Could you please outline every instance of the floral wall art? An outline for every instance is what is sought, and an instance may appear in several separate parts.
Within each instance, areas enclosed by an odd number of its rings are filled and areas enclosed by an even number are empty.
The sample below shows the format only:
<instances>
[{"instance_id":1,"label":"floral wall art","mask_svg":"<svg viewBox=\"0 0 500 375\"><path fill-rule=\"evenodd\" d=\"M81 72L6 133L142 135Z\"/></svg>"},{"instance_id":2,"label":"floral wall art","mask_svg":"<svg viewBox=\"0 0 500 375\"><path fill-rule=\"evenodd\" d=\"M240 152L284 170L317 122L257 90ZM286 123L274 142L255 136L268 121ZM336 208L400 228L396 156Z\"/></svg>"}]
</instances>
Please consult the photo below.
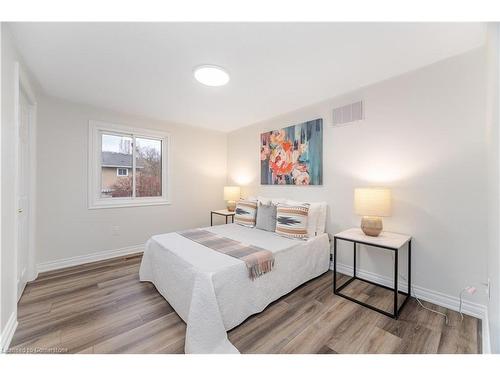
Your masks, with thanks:
<instances>
[{"instance_id":1,"label":"floral wall art","mask_svg":"<svg viewBox=\"0 0 500 375\"><path fill-rule=\"evenodd\" d=\"M261 148L260 152L261 168L261 184L266 185L322 185L322 167L323 123L322 119L314 120L261 134Z\"/></svg>"}]
</instances>

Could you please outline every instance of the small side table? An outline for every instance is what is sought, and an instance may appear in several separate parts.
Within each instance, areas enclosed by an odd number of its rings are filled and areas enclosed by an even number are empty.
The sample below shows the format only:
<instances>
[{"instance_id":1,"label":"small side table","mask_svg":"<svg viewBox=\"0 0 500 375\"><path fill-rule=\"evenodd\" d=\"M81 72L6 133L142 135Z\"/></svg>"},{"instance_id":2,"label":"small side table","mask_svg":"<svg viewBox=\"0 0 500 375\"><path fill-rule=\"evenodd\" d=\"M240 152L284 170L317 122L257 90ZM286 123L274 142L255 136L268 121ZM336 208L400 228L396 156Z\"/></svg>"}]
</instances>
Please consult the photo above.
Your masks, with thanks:
<instances>
[{"instance_id":1,"label":"small side table","mask_svg":"<svg viewBox=\"0 0 500 375\"><path fill-rule=\"evenodd\" d=\"M334 235L334 272L333 283L334 293L351 301L395 319L398 319L401 311L406 304L411 294L411 236L388 232L383 232L377 237L373 237L365 235L360 228L353 228L341 232ZM357 244L361 244L373 247L376 247L394 252L394 288L389 287L361 278L356 275L356 256ZM341 293L344 288L354 280L359 280L390 290L394 292L393 312L391 313L378 308ZM337 272L337 240L349 241L353 243L353 276L343 284L338 287L336 278ZM403 292L398 290L398 251L406 244L408 244L408 293ZM398 308L398 293L406 296L402 304Z\"/></svg>"},{"instance_id":2,"label":"small side table","mask_svg":"<svg viewBox=\"0 0 500 375\"><path fill-rule=\"evenodd\" d=\"M234 211L229 211L226 209L222 210L215 210L211 211L210 220L210 226L213 226L213 217L214 213L216 215L224 216L226 224L228 224L228 217L231 217L232 219L232 223L234 223L234 219L235 213Z\"/></svg>"}]
</instances>

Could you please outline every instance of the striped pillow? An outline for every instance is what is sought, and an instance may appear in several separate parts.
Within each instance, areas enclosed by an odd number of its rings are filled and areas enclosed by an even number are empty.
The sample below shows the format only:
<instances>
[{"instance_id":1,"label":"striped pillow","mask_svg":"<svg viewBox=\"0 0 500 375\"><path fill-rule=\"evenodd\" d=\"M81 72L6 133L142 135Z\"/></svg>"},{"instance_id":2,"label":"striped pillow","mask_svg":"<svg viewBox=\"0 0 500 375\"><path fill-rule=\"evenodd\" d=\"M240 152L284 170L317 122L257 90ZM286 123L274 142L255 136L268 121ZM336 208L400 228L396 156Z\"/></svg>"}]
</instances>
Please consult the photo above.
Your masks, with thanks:
<instances>
[{"instance_id":1,"label":"striped pillow","mask_svg":"<svg viewBox=\"0 0 500 375\"><path fill-rule=\"evenodd\" d=\"M275 232L280 235L291 238L300 239L308 239L308 218L309 204L290 205L286 204L279 204L277 208L277 223Z\"/></svg>"},{"instance_id":2,"label":"striped pillow","mask_svg":"<svg viewBox=\"0 0 500 375\"><path fill-rule=\"evenodd\" d=\"M236 207L235 212L234 222L241 225L251 227L255 227L256 223L257 203L258 202L246 200L241 199L237 203Z\"/></svg>"}]
</instances>

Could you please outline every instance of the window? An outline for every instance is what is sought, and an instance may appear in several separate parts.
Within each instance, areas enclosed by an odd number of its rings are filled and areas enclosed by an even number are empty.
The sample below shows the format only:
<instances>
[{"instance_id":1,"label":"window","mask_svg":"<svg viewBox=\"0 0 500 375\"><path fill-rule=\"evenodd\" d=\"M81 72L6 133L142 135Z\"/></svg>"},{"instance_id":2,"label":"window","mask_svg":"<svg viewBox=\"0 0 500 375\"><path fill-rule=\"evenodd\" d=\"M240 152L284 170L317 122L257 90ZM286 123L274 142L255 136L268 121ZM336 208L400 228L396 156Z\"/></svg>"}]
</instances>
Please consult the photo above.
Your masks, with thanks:
<instances>
[{"instance_id":1,"label":"window","mask_svg":"<svg viewBox=\"0 0 500 375\"><path fill-rule=\"evenodd\" d=\"M142 129L135 129L124 126L93 121L89 122L89 208L121 207L147 205L168 204L168 186L169 182L168 169L169 134Z\"/></svg>"},{"instance_id":2,"label":"window","mask_svg":"<svg viewBox=\"0 0 500 375\"><path fill-rule=\"evenodd\" d=\"M124 177L128 176L128 170L130 169L126 168L117 168L117 176L126 176Z\"/></svg>"}]
</instances>

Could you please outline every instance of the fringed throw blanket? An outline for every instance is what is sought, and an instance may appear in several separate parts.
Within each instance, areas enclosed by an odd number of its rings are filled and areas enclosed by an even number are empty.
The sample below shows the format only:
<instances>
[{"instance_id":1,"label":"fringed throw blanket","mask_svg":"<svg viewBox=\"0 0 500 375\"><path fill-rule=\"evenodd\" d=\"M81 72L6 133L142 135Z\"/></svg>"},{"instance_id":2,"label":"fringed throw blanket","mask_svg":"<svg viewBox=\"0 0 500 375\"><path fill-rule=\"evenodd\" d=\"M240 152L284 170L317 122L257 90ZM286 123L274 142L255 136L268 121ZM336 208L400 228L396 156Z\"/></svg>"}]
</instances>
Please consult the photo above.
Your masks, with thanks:
<instances>
[{"instance_id":1,"label":"fringed throw blanket","mask_svg":"<svg viewBox=\"0 0 500 375\"><path fill-rule=\"evenodd\" d=\"M249 271L250 278L253 280L263 274L271 271L274 266L274 257L272 252L252 245L247 245L235 240L230 239L202 229L193 229L182 231L177 233L187 238L211 249L244 261Z\"/></svg>"}]
</instances>

